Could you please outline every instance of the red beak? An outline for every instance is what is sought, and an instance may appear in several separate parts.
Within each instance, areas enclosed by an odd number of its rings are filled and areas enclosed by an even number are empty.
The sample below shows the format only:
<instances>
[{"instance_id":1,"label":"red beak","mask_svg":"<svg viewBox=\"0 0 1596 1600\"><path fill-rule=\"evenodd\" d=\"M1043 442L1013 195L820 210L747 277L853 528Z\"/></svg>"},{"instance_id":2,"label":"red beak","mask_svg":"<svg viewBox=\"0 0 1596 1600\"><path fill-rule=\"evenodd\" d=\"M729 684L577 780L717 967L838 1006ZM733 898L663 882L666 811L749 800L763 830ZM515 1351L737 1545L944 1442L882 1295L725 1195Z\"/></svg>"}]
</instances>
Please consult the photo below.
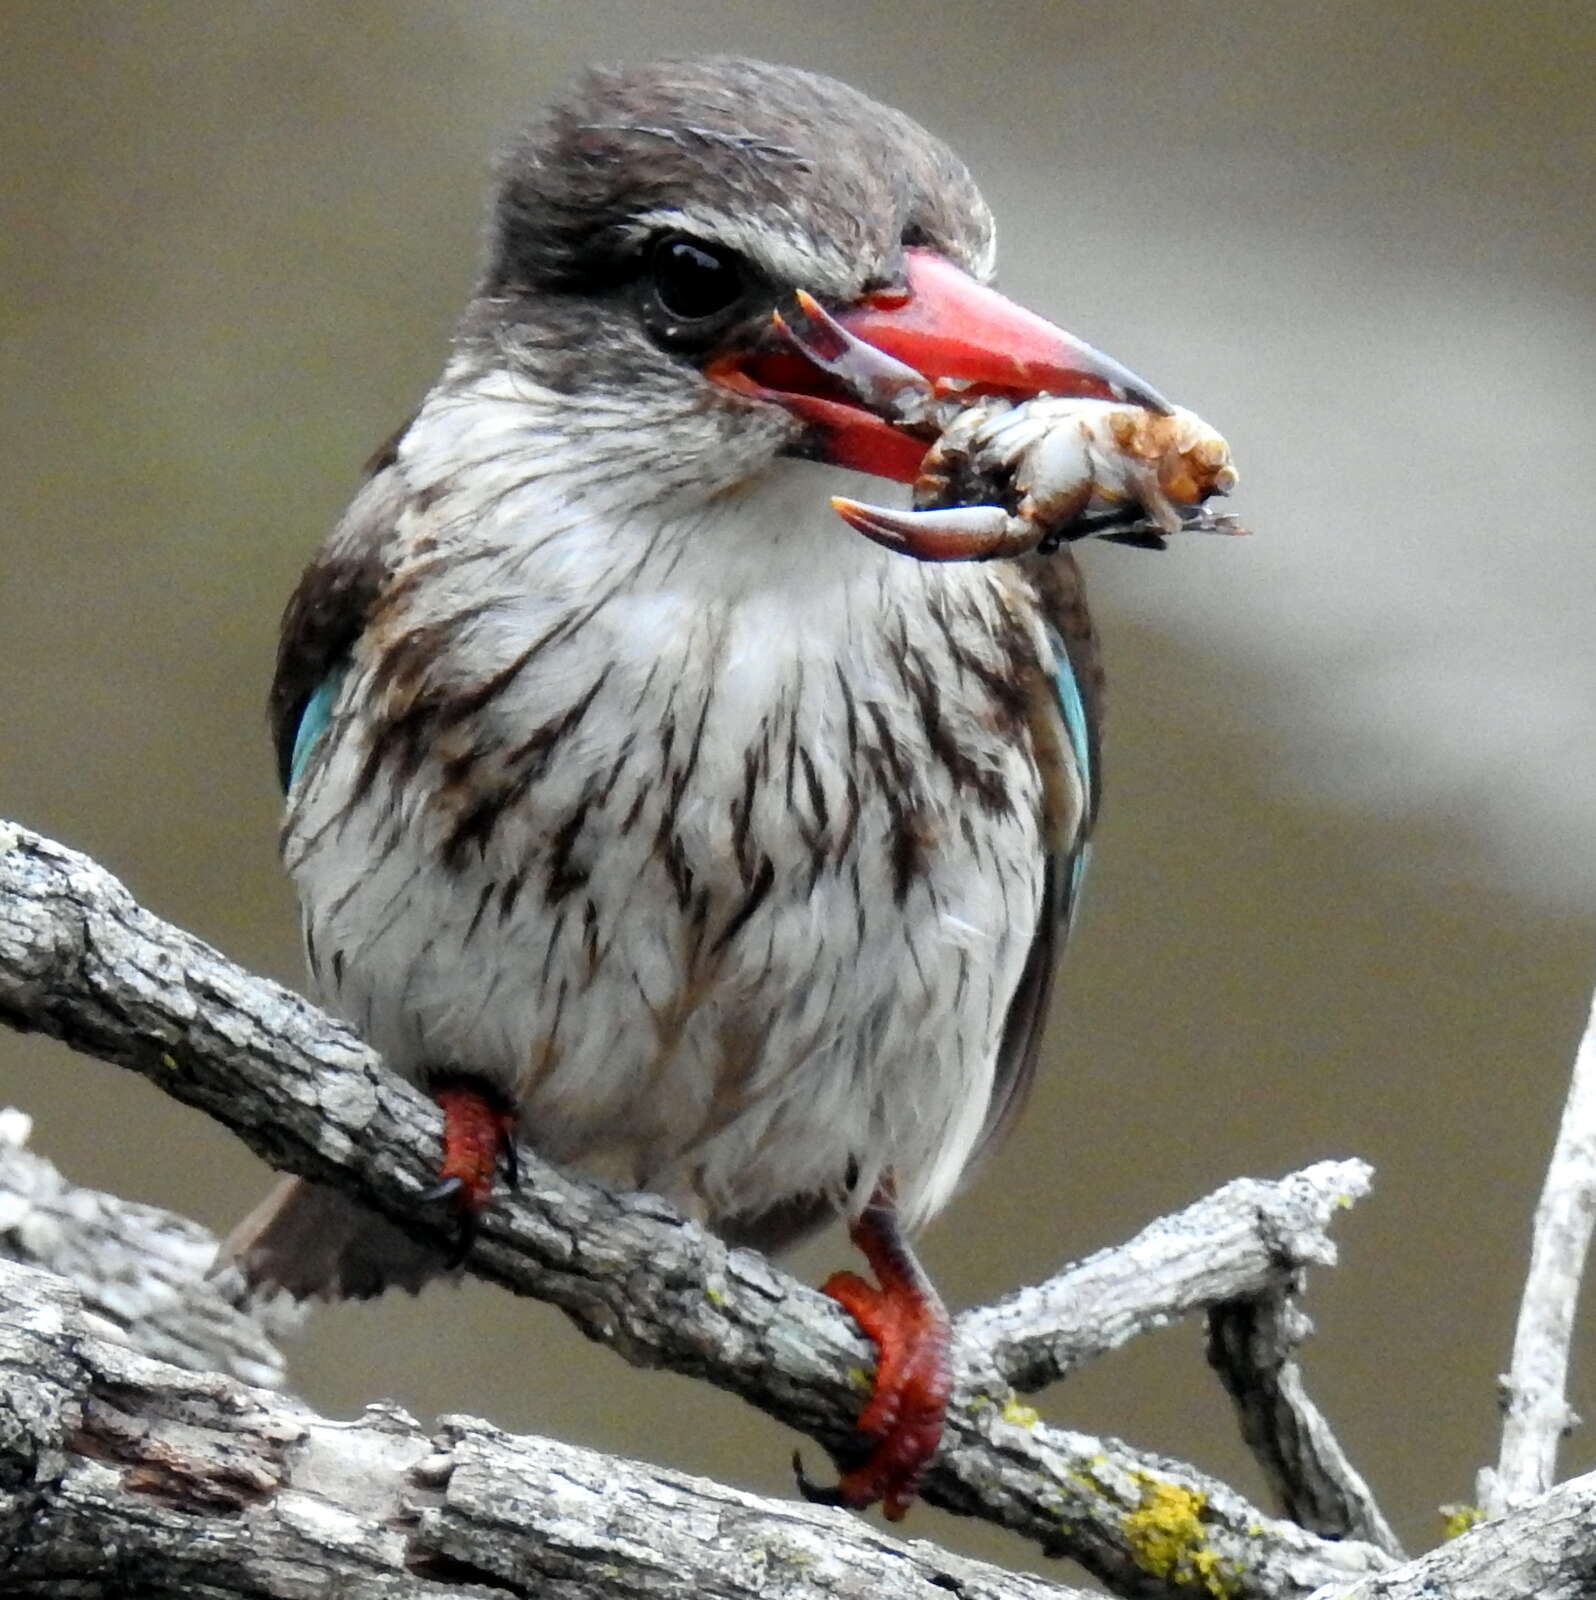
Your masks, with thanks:
<instances>
[{"instance_id":1,"label":"red beak","mask_svg":"<svg viewBox=\"0 0 1596 1600\"><path fill-rule=\"evenodd\" d=\"M851 334L902 362L944 392L999 393L1023 400L1043 393L1122 400L1167 414L1169 403L1127 369L1078 339L981 284L936 252L916 247L905 252L905 287L869 295L856 305L834 312L835 319ZM725 386L781 404L811 426L816 455L835 464L902 482L914 481L929 442L865 409L802 355L787 349L722 356L710 364L706 375Z\"/></svg>"}]
</instances>

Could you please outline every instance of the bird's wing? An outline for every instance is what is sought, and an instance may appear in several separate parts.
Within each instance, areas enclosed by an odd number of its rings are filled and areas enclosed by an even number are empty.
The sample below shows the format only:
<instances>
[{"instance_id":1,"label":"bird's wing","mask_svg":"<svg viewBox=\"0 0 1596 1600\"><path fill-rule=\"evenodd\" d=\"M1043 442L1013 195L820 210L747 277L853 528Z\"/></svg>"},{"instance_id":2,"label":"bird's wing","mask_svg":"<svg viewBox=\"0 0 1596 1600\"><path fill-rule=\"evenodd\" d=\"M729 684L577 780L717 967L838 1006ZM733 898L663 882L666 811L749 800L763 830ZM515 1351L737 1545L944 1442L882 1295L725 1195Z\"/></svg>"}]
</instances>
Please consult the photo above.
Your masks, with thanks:
<instances>
[{"instance_id":1,"label":"bird's wing","mask_svg":"<svg viewBox=\"0 0 1596 1600\"><path fill-rule=\"evenodd\" d=\"M1035 586L1053 649L1052 676L1036 686L1039 703L1032 719L1038 759L1043 771L1048 843L1043 902L1032 944L1005 1022L987 1118L977 1154L994 1149L1022 1107L1034 1075L1055 972L1079 894L1100 792L1099 714L1103 682L1097 640L1086 605L1083 578L1068 550L1026 563Z\"/></svg>"},{"instance_id":2,"label":"bird's wing","mask_svg":"<svg viewBox=\"0 0 1596 1600\"><path fill-rule=\"evenodd\" d=\"M368 462L368 479L342 519L307 567L285 609L268 708L281 783L286 792L326 723L352 646L362 632L387 570L388 550L406 497L394 455L402 430Z\"/></svg>"}]
</instances>

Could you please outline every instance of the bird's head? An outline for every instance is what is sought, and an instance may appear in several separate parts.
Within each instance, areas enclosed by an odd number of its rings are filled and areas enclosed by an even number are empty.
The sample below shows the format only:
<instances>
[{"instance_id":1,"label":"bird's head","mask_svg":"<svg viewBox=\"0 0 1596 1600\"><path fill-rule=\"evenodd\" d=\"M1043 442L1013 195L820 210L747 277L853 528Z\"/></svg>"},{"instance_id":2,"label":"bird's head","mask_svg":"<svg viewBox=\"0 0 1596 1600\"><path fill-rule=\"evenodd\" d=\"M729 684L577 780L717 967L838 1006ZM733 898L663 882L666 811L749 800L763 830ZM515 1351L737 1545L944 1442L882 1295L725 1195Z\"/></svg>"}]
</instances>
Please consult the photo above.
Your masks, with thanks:
<instances>
[{"instance_id":1,"label":"bird's head","mask_svg":"<svg viewBox=\"0 0 1596 1600\"><path fill-rule=\"evenodd\" d=\"M712 496L750 481L785 456L822 461L902 482L912 481L927 445L869 410L781 340L772 313L806 290L852 331L925 375L1019 396L1042 392L1136 398L1136 379L1077 340L987 287L995 257L993 218L967 170L948 148L908 118L829 78L752 61L719 57L595 71L500 156L484 274L460 333L466 359L515 374L529 394L557 398L567 430L613 470L645 475L651 484Z\"/></svg>"}]
</instances>

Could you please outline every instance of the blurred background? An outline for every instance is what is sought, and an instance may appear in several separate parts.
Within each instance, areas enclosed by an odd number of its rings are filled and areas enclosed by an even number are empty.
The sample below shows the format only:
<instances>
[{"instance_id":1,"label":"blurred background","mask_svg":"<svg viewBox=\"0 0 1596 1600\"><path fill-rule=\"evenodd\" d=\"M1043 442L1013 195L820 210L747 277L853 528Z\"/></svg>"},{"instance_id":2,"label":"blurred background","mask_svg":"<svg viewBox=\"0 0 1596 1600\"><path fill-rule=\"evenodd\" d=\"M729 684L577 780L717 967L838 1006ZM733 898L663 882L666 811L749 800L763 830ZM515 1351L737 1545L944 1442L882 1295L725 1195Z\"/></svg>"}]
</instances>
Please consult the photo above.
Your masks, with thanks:
<instances>
[{"instance_id":1,"label":"blurred background","mask_svg":"<svg viewBox=\"0 0 1596 1600\"><path fill-rule=\"evenodd\" d=\"M1275 1175L1320 1156L1360 1154L1378 1166L1376 1194L1338 1225L1343 1264L1313 1278L1309 1383L1410 1540L1425 1545L1496 1446L1495 1379L1507 1359L1531 1212L1596 966L1596 666L1591 643L1596 391L1591 215L1596 26L1587 7L1448 3L1132 7L1089 0L914 9L871 0L689 5L153 0L120 7L10 0L0 12L7 517L0 577L0 812L99 856L151 906L254 968L297 983L296 913L274 856L277 806L262 712L281 602L351 492L360 463L429 385L473 275L488 152L585 61L728 49L836 73L926 122L966 155L1001 221L1005 289L1118 357L1219 426L1235 447L1251 539L1087 552L1111 679L1105 821L1040 1090L1016 1136L925 1242L931 1265L957 1306L999 1294L1239 1174ZM476 1286L313 1316L294 1352L294 1382L312 1403L340 1414L387 1395L425 1416L453 1408L783 1493L790 1439L734 1402L682 1379L632 1372L543 1307ZM9 1034L0 1038L0 1097L34 1113L36 1146L76 1179L229 1226L268 1178L232 1137L130 1075ZM1261 1493L1189 1326L1109 1358L1043 1399L1047 1415L1192 1459ZM910 1530L1015 1564L1031 1559L1015 1542L920 1509ZM1596 1414L1596 1338L1582 1331L1573 1402ZM794 1263L815 1279L848 1256L830 1236ZM1569 1442L1569 1470L1596 1460L1596 1429Z\"/></svg>"}]
</instances>

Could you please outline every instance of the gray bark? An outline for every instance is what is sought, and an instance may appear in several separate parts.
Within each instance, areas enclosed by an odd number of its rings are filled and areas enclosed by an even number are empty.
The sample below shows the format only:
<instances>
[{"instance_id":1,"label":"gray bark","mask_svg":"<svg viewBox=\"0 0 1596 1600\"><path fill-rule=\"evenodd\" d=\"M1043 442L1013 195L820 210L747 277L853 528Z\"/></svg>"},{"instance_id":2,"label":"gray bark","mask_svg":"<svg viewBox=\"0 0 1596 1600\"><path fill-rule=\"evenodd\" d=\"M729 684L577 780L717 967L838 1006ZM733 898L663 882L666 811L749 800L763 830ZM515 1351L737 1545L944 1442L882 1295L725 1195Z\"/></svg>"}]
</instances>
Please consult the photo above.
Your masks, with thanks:
<instances>
[{"instance_id":1,"label":"gray bark","mask_svg":"<svg viewBox=\"0 0 1596 1600\"><path fill-rule=\"evenodd\" d=\"M445 1419L434 1438L388 1407L343 1426L218 1374L198 1376L138 1352L133 1318L111 1328L54 1278L0 1267L0 1535L8 1538L7 1594L819 1594L956 1592L998 1596L1067 1592L885 1539L843 1514L760 1500L670 1473ZM1120 1247L960 1320L948 1431L924 1490L929 1501L1000 1524L1081 1561L1120 1594L1297 1600L1311 1594L1399 1595L1410 1571L1442 1585L1501 1551L1495 1597L1582 1593L1596 1538L1570 1534L1579 1483L1406 1566L1394 1563L1388 1529L1303 1389L1292 1310L1305 1263L1332 1260L1325 1222L1368 1184L1361 1163L1322 1163L1277 1184L1235 1183ZM315 1008L153 917L92 861L0 823L0 1019L126 1066L225 1123L275 1165L342 1187L423 1239L442 1244L446 1221L419 1204L441 1128L436 1108ZM654 1197L607 1193L522 1153L523 1184L488 1213L466 1270L563 1307L589 1334L638 1364L666 1365L725 1387L831 1447L848 1443L859 1400L853 1374L872 1354L838 1306L747 1251L731 1250ZM1272 1518L1194 1468L1121 1443L1046 1426L1014 1396L1170 1318L1205 1310L1248 1437L1282 1493L1319 1531ZM1526 1563L1514 1530L1550 1528L1567 1561ZM59 1257L100 1306L91 1249ZM206 1364L199 1342L166 1333L168 1353Z\"/></svg>"},{"instance_id":2,"label":"gray bark","mask_svg":"<svg viewBox=\"0 0 1596 1600\"><path fill-rule=\"evenodd\" d=\"M1327 1233L1331 1219L1368 1193L1373 1173L1365 1162L1321 1162L1278 1182L1238 1179L1178 1213L1158 1219L1125 1244L1098 1252L1038 1285L1018 1290L991 1306L974 1309L960 1317L960 1331L984 1348L1006 1381L1022 1392L1033 1392L1055 1382L1086 1361L1183 1317L1227 1304L1293 1291L1307 1265L1335 1265L1336 1250Z\"/></svg>"},{"instance_id":3,"label":"gray bark","mask_svg":"<svg viewBox=\"0 0 1596 1600\"><path fill-rule=\"evenodd\" d=\"M250 1597L255 1600L441 1600L465 1596L754 1600L947 1600L1086 1600L1082 1593L884 1536L848 1513L760 1499L701 1479L548 1441L510 1436L473 1417L447 1417L427 1431L395 1407L373 1406L355 1423L328 1422L279 1395L218 1375L198 1375L100 1338L71 1286L43 1272L0 1262L0 1592L17 1600L110 1600L114 1597Z\"/></svg>"},{"instance_id":4,"label":"gray bark","mask_svg":"<svg viewBox=\"0 0 1596 1600\"><path fill-rule=\"evenodd\" d=\"M1566 1398L1569 1355L1583 1274L1596 1212L1596 1007L1594 1003L1576 1057L1570 1088L1533 1224L1531 1258L1518 1318L1510 1368L1502 1380L1503 1434L1497 1467L1480 1472L1478 1491L1482 1508L1491 1516L1533 1503L1554 1484L1560 1442L1578 1422Z\"/></svg>"},{"instance_id":5,"label":"gray bark","mask_svg":"<svg viewBox=\"0 0 1596 1600\"><path fill-rule=\"evenodd\" d=\"M1392 1570L1351 1585L1332 1583L1315 1593L1310 1600L1589 1600L1596 1595L1596 1472L1563 1483L1524 1509L1479 1525L1425 1555Z\"/></svg>"},{"instance_id":6,"label":"gray bark","mask_svg":"<svg viewBox=\"0 0 1596 1600\"><path fill-rule=\"evenodd\" d=\"M47 1032L82 1050L139 1072L173 1096L207 1111L274 1165L344 1188L421 1238L446 1248L448 1219L420 1203L442 1131L438 1109L350 1033L290 991L242 971L196 938L153 917L94 861L13 826L0 833L0 1022ZM748 1251L731 1249L651 1195L615 1195L550 1167L523 1149L521 1185L487 1212L466 1269L505 1287L559 1305L590 1335L639 1365L663 1365L717 1383L833 1449L849 1445L860 1398L850 1373L872 1363L872 1351L839 1306ZM943 1448L925 1480L925 1499L959 1513L982 1517L1073 1558L1124 1593L1211 1595L1217 1573L1236 1597L1299 1595L1330 1579L1349 1580L1387 1567L1390 1557L1363 1542L1326 1540L1268 1514L1186 1463L1015 1415L1010 1388L978 1349L961 1340Z\"/></svg>"},{"instance_id":7,"label":"gray bark","mask_svg":"<svg viewBox=\"0 0 1596 1600\"><path fill-rule=\"evenodd\" d=\"M71 1184L46 1158L26 1148L30 1120L17 1108L0 1109L0 1257L43 1267L71 1281L82 1298L85 1316L100 1335L126 1343L142 1353L197 1371L219 1371L258 1386L278 1387L284 1380L284 1361L275 1341L301 1321L300 1311L283 1301L245 1306L237 1274L208 1277L217 1252L217 1240L206 1228L172 1213Z\"/></svg>"},{"instance_id":8,"label":"gray bark","mask_svg":"<svg viewBox=\"0 0 1596 1600\"><path fill-rule=\"evenodd\" d=\"M1366 1540L1398 1559L1404 1552L1362 1477L1351 1464L1325 1418L1307 1395L1296 1351L1312 1327L1291 1292L1229 1302L1209 1312L1209 1359L1233 1399L1244 1439L1261 1465L1280 1504L1297 1523L1325 1536Z\"/></svg>"}]
</instances>

